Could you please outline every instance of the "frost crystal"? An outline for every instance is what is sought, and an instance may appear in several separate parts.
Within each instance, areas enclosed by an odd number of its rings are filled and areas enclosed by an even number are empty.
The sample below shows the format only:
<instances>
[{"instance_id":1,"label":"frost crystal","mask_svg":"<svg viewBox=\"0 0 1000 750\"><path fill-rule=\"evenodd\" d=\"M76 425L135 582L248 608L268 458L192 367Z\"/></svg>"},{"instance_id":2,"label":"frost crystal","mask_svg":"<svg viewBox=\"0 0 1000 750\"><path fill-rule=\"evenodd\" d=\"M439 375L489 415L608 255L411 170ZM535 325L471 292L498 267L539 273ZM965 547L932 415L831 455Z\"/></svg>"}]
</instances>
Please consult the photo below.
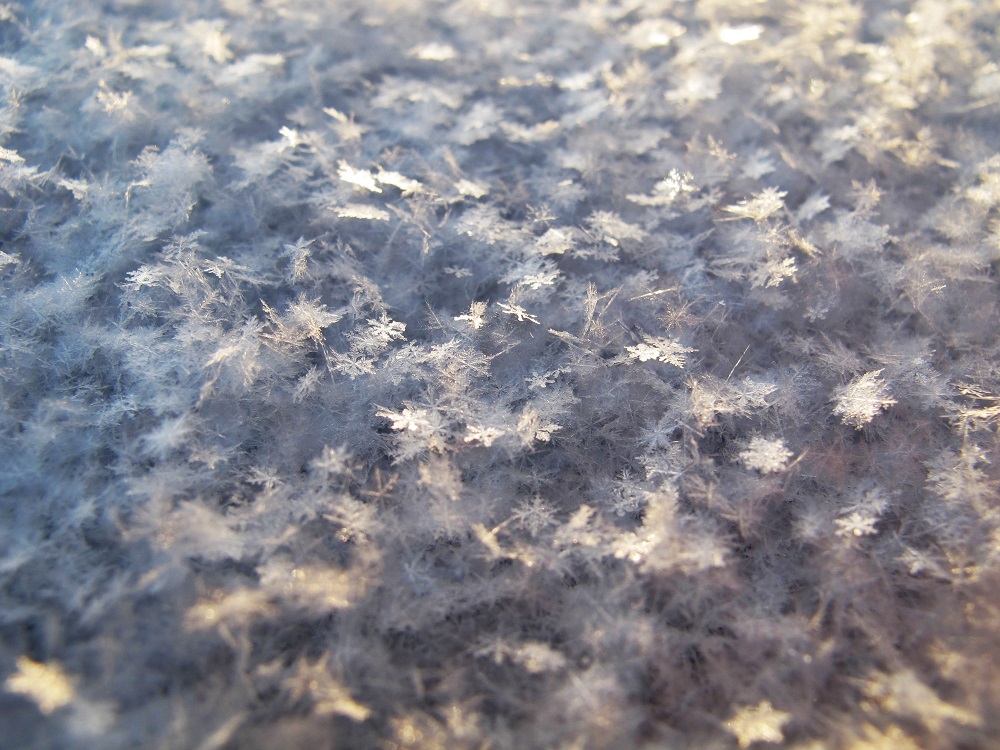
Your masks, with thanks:
<instances>
[{"instance_id":1,"label":"frost crystal","mask_svg":"<svg viewBox=\"0 0 1000 750\"><path fill-rule=\"evenodd\" d=\"M769 439L757 436L751 439L746 449L739 454L741 460L748 468L756 470L763 474L780 472L786 470L788 461L794 454L787 449L781 438Z\"/></svg>"},{"instance_id":2,"label":"frost crystal","mask_svg":"<svg viewBox=\"0 0 1000 750\"><path fill-rule=\"evenodd\" d=\"M340 179L361 189L376 193L380 193L383 191L378 186L375 176L370 172L366 170L355 169L345 162L341 162L338 168L338 175Z\"/></svg>"},{"instance_id":3,"label":"frost crystal","mask_svg":"<svg viewBox=\"0 0 1000 750\"><path fill-rule=\"evenodd\" d=\"M836 528L836 535L842 537L858 537L876 534L876 525L879 518L860 511L854 511L848 515L835 520Z\"/></svg>"},{"instance_id":4,"label":"frost crystal","mask_svg":"<svg viewBox=\"0 0 1000 750\"><path fill-rule=\"evenodd\" d=\"M766 188L753 198L744 200L734 205L728 206L723 209L741 218L750 218L755 221L760 222L783 210L785 205L783 200L787 193L774 188Z\"/></svg>"},{"instance_id":5,"label":"frost crystal","mask_svg":"<svg viewBox=\"0 0 1000 750\"><path fill-rule=\"evenodd\" d=\"M891 397L888 385L881 378L882 369L866 373L835 391L836 404L833 413L841 417L843 423L859 429L873 420L878 413L897 402Z\"/></svg>"},{"instance_id":6,"label":"frost crystal","mask_svg":"<svg viewBox=\"0 0 1000 750\"><path fill-rule=\"evenodd\" d=\"M672 339L655 337L644 337L644 341L637 345L625 347L629 357L643 362L655 360L671 364L682 369L686 363L686 354L696 351L692 348L683 346L678 342Z\"/></svg>"},{"instance_id":7,"label":"frost crystal","mask_svg":"<svg viewBox=\"0 0 1000 750\"><path fill-rule=\"evenodd\" d=\"M754 742L779 743L784 740L783 727L793 718L790 713L774 709L770 702L765 700L752 707L746 706L725 722L726 728L735 736L740 747L745 748L750 747Z\"/></svg>"},{"instance_id":8,"label":"frost crystal","mask_svg":"<svg viewBox=\"0 0 1000 750\"><path fill-rule=\"evenodd\" d=\"M360 204L347 204L336 209L337 216L344 218L350 218L374 221L388 221L392 216L386 211L377 207Z\"/></svg>"}]
</instances>

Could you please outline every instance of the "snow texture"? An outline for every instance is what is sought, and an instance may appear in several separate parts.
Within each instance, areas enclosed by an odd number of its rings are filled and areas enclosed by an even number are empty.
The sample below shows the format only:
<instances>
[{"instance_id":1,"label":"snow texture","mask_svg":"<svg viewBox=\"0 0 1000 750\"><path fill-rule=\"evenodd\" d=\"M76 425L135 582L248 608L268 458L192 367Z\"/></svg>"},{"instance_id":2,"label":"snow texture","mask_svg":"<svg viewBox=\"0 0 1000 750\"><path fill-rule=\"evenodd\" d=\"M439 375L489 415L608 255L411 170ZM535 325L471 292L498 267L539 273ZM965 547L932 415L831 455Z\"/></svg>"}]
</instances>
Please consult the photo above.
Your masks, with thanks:
<instances>
[{"instance_id":1,"label":"snow texture","mask_svg":"<svg viewBox=\"0 0 1000 750\"><path fill-rule=\"evenodd\" d=\"M537 748L987 748L1000 746L1000 437L1000 1L983 0L24 0L0 4L0 746L15 748L455 748L509 750Z\"/></svg>"}]
</instances>

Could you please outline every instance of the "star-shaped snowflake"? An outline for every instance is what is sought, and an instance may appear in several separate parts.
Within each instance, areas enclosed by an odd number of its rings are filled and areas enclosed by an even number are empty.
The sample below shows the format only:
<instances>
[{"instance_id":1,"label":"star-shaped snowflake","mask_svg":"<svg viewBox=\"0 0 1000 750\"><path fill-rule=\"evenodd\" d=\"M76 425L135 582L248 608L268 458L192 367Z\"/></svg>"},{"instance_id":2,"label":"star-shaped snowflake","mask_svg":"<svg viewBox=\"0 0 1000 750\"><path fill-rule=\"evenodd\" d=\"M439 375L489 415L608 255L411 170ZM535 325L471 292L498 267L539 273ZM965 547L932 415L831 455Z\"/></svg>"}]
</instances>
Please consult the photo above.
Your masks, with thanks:
<instances>
[{"instance_id":1,"label":"star-shaped snowflake","mask_svg":"<svg viewBox=\"0 0 1000 750\"><path fill-rule=\"evenodd\" d=\"M725 723L726 728L735 736L740 747L745 748L758 741L772 743L783 742L784 736L782 730L783 726L791 720L791 714L774 709L770 702L766 700L754 706L745 706Z\"/></svg>"}]
</instances>

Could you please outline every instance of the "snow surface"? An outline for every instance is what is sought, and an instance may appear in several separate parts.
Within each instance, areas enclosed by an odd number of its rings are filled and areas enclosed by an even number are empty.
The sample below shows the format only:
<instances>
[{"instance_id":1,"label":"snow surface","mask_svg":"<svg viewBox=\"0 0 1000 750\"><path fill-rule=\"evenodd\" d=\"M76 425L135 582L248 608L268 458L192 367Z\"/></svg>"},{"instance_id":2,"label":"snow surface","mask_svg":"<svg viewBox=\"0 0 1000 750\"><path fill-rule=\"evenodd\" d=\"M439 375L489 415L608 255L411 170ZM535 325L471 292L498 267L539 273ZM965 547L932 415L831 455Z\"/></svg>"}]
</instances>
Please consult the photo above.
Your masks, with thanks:
<instances>
[{"instance_id":1,"label":"snow surface","mask_svg":"<svg viewBox=\"0 0 1000 750\"><path fill-rule=\"evenodd\" d=\"M988 748L1000 745L1000 438L1000 35L998 0L427 0L25 0L0 6L0 746L15 748L801 748Z\"/></svg>"}]
</instances>

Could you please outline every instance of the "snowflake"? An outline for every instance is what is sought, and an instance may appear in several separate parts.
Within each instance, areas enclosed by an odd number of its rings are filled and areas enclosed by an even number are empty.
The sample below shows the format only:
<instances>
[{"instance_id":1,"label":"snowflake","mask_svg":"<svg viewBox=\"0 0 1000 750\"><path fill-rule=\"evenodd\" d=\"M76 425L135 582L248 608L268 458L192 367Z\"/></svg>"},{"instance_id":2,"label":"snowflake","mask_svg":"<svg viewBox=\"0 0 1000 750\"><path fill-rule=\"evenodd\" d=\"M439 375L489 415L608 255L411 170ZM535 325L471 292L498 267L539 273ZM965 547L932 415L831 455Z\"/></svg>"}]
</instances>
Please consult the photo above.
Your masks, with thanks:
<instances>
[{"instance_id":1,"label":"snowflake","mask_svg":"<svg viewBox=\"0 0 1000 750\"><path fill-rule=\"evenodd\" d=\"M788 194L784 191L779 191L775 188L770 187L763 190L751 199L743 200L736 204L723 208L727 212L735 214L738 218L750 218L757 222L763 221L784 209L785 205L783 199Z\"/></svg>"},{"instance_id":2,"label":"snowflake","mask_svg":"<svg viewBox=\"0 0 1000 750\"><path fill-rule=\"evenodd\" d=\"M355 123L353 115L349 116L333 108L324 108L324 113L331 117L336 122L331 127L340 139L345 142L359 141L363 135L367 132L368 128Z\"/></svg>"},{"instance_id":3,"label":"snowflake","mask_svg":"<svg viewBox=\"0 0 1000 750\"><path fill-rule=\"evenodd\" d=\"M586 220L591 233L596 239L601 240L615 247L619 246L621 239L640 240L645 239L646 233L642 228L624 221L618 214L610 211L596 211Z\"/></svg>"},{"instance_id":4,"label":"snowflake","mask_svg":"<svg viewBox=\"0 0 1000 750\"><path fill-rule=\"evenodd\" d=\"M607 504L617 517L622 517L639 513L647 502L646 495L639 484L633 479L630 473L626 469L614 484L607 498Z\"/></svg>"},{"instance_id":5,"label":"snowflake","mask_svg":"<svg viewBox=\"0 0 1000 750\"><path fill-rule=\"evenodd\" d=\"M640 534L630 532L623 534L615 541L613 555L615 559L626 559L633 563L638 564L644 561L649 556L660 536L655 532L644 532Z\"/></svg>"},{"instance_id":6,"label":"snowflake","mask_svg":"<svg viewBox=\"0 0 1000 750\"><path fill-rule=\"evenodd\" d=\"M826 233L829 240L837 245L843 256L850 258L865 258L876 252L880 251L894 238L890 234L887 226L882 226L872 223L862 214L856 211L851 213L840 212L832 223L827 226Z\"/></svg>"},{"instance_id":7,"label":"snowflake","mask_svg":"<svg viewBox=\"0 0 1000 750\"><path fill-rule=\"evenodd\" d=\"M573 248L573 239L569 232L563 229L557 228L551 228L535 240L534 246L534 250L541 255L561 255Z\"/></svg>"},{"instance_id":8,"label":"snowflake","mask_svg":"<svg viewBox=\"0 0 1000 750\"><path fill-rule=\"evenodd\" d=\"M162 460L173 452L186 444L194 429L193 419L190 414L184 414L180 416L165 419L155 428L141 437L144 453Z\"/></svg>"},{"instance_id":9,"label":"snowflake","mask_svg":"<svg viewBox=\"0 0 1000 750\"><path fill-rule=\"evenodd\" d=\"M652 193L648 195L636 194L630 194L626 196L627 200L645 206L668 206L673 204L680 196L697 191L697 187L693 181L693 176L689 173L680 173L677 169L673 169L666 178L657 183L654 187Z\"/></svg>"},{"instance_id":10,"label":"snowflake","mask_svg":"<svg viewBox=\"0 0 1000 750\"><path fill-rule=\"evenodd\" d=\"M163 269L155 266L141 266L140 268L127 274L127 280L124 286L128 287L131 291L136 291L145 287L152 287L159 283L166 275Z\"/></svg>"},{"instance_id":11,"label":"snowflake","mask_svg":"<svg viewBox=\"0 0 1000 750\"><path fill-rule=\"evenodd\" d=\"M531 500L519 505L511 516L511 520L517 525L524 529L533 537L537 536L544 529L555 524L555 512L547 505L542 497L535 495Z\"/></svg>"},{"instance_id":12,"label":"snowflake","mask_svg":"<svg viewBox=\"0 0 1000 750\"><path fill-rule=\"evenodd\" d=\"M561 670L566 666L567 660L563 655L543 642L528 642L518 647L512 649L509 655L512 661L520 666L531 674L536 674Z\"/></svg>"},{"instance_id":13,"label":"snowflake","mask_svg":"<svg viewBox=\"0 0 1000 750\"><path fill-rule=\"evenodd\" d=\"M476 199L482 198L489 193L489 188L483 184L474 182L467 179L461 179L455 183L455 188L460 195Z\"/></svg>"},{"instance_id":14,"label":"snowflake","mask_svg":"<svg viewBox=\"0 0 1000 750\"><path fill-rule=\"evenodd\" d=\"M523 379L528 384L530 389L535 390L544 389L555 383L560 374L564 372L564 368L557 368L557 369L541 373L535 372L529 377Z\"/></svg>"},{"instance_id":15,"label":"snowflake","mask_svg":"<svg viewBox=\"0 0 1000 750\"><path fill-rule=\"evenodd\" d=\"M835 519L834 523L837 527L835 533L837 536L847 538L871 535L877 533L875 526L878 520L877 516L872 515L859 511L855 511L846 516Z\"/></svg>"},{"instance_id":16,"label":"snowflake","mask_svg":"<svg viewBox=\"0 0 1000 750\"><path fill-rule=\"evenodd\" d=\"M457 52L454 47L446 43L434 42L430 42L415 46L409 50L408 55L417 59L427 61L441 62L453 59L457 56Z\"/></svg>"},{"instance_id":17,"label":"snowflake","mask_svg":"<svg viewBox=\"0 0 1000 750\"><path fill-rule=\"evenodd\" d=\"M775 171L776 167L770 153L767 149L757 149L748 159L742 170L742 174L750 179L757 180L766 175Z\"/></svg>"},{"instance_id":18,"label":"snowflake","mask_svg":"<svg viewBox=\"0 0 1000 750\"><path fill-rule=\"evenodd\" d=\"M371 714L371 710L362 704L354 700L349 691L334 675L327 662L322 658L311 664L302 657L282 682L282 686L287 690L292 701L297 702L305 698L311 699L314 712L322 716L331 715L340 715L356 722L364 722Z\"/></svg>"},{"instance_id":19,"label":"snowflake","mask_svg":"<svg viewBox=\"0 0 1000 750\"><path fill-rule=\"evenodd\" d=\"M477 205L467 210L458 221L455 227L457 232L467 235L487 244L492 245L510 238L511 234L511 224L502 219L498 207L490 205Z\"/></svg>"},{"instance_id":20,"label":"snowflake","mask_svg":"<svg viewBox=\"0 0 1000 750\"><path fill-rule=\"evenodd\" d=\"M715 99L722 93L722 74L707 71L702 69L690 69L683 75L678 77L678 84L664 94L664 98L670 103L682 105L690 105Z\"/></svg>"},{"instance_id":21,"label":"snowflake","mask_svg":"<svg viewBox=\"0 0 1000 750\"><path fill-rule=\"evenodd\" d=\"M551 440L553 433L560 430L562 426L556 423L543 423L540 415L533 409L529 408L524 410L518 420L517 433L526 444L530 444L534 441L547 442Z\"/></svg>"},{"instance_id":22,"label":"snowflake","mask_svg":"<svg viewBox=\"0 0 1000 750\"><path fill-rule=\"evenodd\" d=\"M406 407L400 412L395 412L385 409L381 409L377 412L377 416L387 418L392 422L391 429L398 431L408 431L422 433L432 432L436 427L430 418L430 413L425 409L413 409Z\"/></svg>"},{"instance_id":23,"label":"snowflake","mask_svg":"<svg viewBox=\"0 0 1000 750\"><path fill-rule=\"evenodd\" d=\"M5 690L23 695L33 700L42 713L49 714L60 708L73 702L75 695L73 686L69 678L59 665L55 663L46 664L35 662L24 656L17 658L18 671L10 676L5 683Z\"/></svg>"},{"instance_id":24,"label":"snowflake","mask_svg":"<svg viewBox=\"0 0 1000 750\"><path fill-rule=\"evenodd\" d=\"M806 199L795 212L795 218L797 223L801 224L809 221L830 207L830 200L828 196L820 192L815 192Z\"/></svg>"},{"instance_id":25,"label":"snowflake","mask_svg":"<svg viewBox=\"0 0 1000 750\"><path fill-rule=\"evenodd\" d=\"M375 360L365 356L362 352L353 351L345 354L340 354L335 352L331 355L334 362L336 370L347 375L353 380L360 376L367 375L373 375L375 372L374 366Z\"/></svg>"},{"instance_id":26,"label":"snowflake","mask_svg":"<svg viewBox=\"0 0 1000 750\"><path fill-rule=\"evenodd\" d=\"M492 101L480 101L473 105L471 109L459 119L451 134L453 140L464 146L469 146L477 142L490 138L497 130L497 123L504 121L504 115Z\"/></svg>"},{"instance_id":27,"label":"snowflake","mask_svg":"<svg viewBox=\"0 0 1000 750\"><path fill-rule=\"evenodd\" d=\"M272 336L275 341L299 342L310 340L317 343L323 341L324 329L339 321L344 315L339 312L330 312L325 305L318 300L300 296L296 301L290 304L285 315L280 316L264 303L263 308L274 325L275 331Z\"/></svg>"},{"instance_id":28,"label":"snowflake","mask_svg":"<svg viewBox=\"0 0 1000 750\"><path fill-rule=\"evenodd\" d=\"M641 50L646 50L668 45L675 39L685 34L686 30L683 26L671 19L654 18L642 20L630 29L624 38L629 45Z\"/></svg>"},{"instance_id":29,"label":"snowflake","mask_svg":"<svg viewBox=\"0 0 1000 750\"><path fill-rule=\"evenodd\" d=\"M279 134L283 137L282 146L282 150L292 150L308 143L300 131L290 128L286 126L279 129Z\"/></svg>"},{"instance_id":30,"label":"snowflake","mask_svg":"<svg viewBox=\"0 0 1000 750\"><path fill-rule=\"evenodd\" d=\"M453 317L455 321L465 323L470 326L473 330L479 330L485 325L485 313L487 306L487 302L472 302L468 313Z\"/></svg>"},{"instance_id":31,"label":"snowflake","mask_svg":"<svg viewBox=\"0 0 1000 750\"><path fill-rule=\"evenodd\" d=\"M380 208L356 203L350 203L336 208L336 213L339 218L347 218L372 221L389 221L391 216L388 212Z\"/></svg>"},{"instance_id":32,"label":"snowflake","mask_svg":"<svg viewBox=\"0 0 1000 750\"><path fill-rule=\"evenodd\" d=\"M291 276L293 281L301 281L307 277L307 265L310 254L310 247L315 240L306 241L301 235L298 240L292 244L284 244L281 256L290 258L292 266L291 269Z\"/></svg>"},{"instance_id":33,"label":"snowflake","mask_svg":"<svg viewBox=\"0 0 1000 750\"><path fill-rule=\"evenodd\" d=\"M792 457L793 453L787 449L784 443L780 438L774 439L768 439L757 436L751 439L746 449L740 453L740 459L748 468L757 470L763 474L780 472L786 469L788 460Z\"/></svg>"},{"instance_id":34,"label":"snowflake","mask_svg":"<svg viewBox=\"0 0 1000 750\"><path fill-rule=\"evenodd\" d=\"M380 319L369 319L366 321L370 327L369 333L381 342L387 344L394 340L405 340L404 332L407 326L403 323L393 321L384 314Z\"/></svg>"},{"instance_id":35,"label":"snowflake","mask_svg":"<svg viewBox=\"0 0 1000 750\"><path fill-rule=\"evenodd\" d=\"M377 185L375 176L369 171L356 169L342 161L338 167L338 175L342 180L362 189L372 192L380 193L383 191Z\"/></svg>"},{"instance_id":36,"label":"snowflake","mask_svg":"<svg viewBox=\"0 0 1000 750\"><path fill-rule=\"evenodd\" d=\"M669 338L649 337L644 337L644 341L634 346L625 347L631 359L637 359L641 362L655 360L671 364L682 369L686 363L686 354L697 350L683 346L675 340Z\"/></svg>"},{"instance_id":37,"label":"snowflake","mask_svg":"<svg viewBox=\"0 0 1000 750\"><path fill-rule=\"evenodd\" d=\"M533 290L538 290L545 286L552 286L560 279L561 273L557 266L552 261L537 257L531 257L513 267L500 278L503 282L514 283L523 288L529 288Z\"/></svg>"},{"instance_id":38,"label":"snowflake","mask_svg":"<svg viewBox=\"0 0 1000 750\"><path fill-rule=\"evenodd\" d=\"M503 435L504 431L496 428L477 425L469 425L467 428L467 433L464 439L465 443L479 443L486 447L491 447L495 440Z\"/></svg>"},{"instance_id":39,"label":"snowflake","mask_svg":"<svg viewBox=\"0 0 1000 750\"><path fill-rule=\"evenodd\" d=\"M517 317L518 322L529 322L539 324L539 321L537 317L527 312L527 310L521 306L516 304L498 303L503 313Z\"/></svg>"},{"instance_id":40,"label":"snowflake","mask_svg":"<svg viewBox=\"0 0 1000 750\"><path fill-rule=\"evenodd\" d=\"M724 25L719 31L719 38L725 44L733 46L757 40L760 37L763 30L761 26L754 24L743 24L745 25L735 26Z\"/></svg>"},{"instance_id":41,"label":"snowflake","mask_svg":"<svg viewBox=\"0 0 1000 750\"><path fill-rule=\"evenodd\" d=\"M533 290L537 290L544 286L549 286L554 285L559 278L560 274L558 270L554 269L547 269L537 273L529 274L520 279L521 284Z\"/></svg>"},{"instance_id":42,"label":"snowflake","mask_svg":"<svg viewBox=\"0 0 1000 750\"><path fill-rule=\"evenodd\" d=\"M336 447L325 446L320 456L315 459L311 462L311 466L318 472L329 475L339 475L346 474L351 472L351 455L344 444Z\"/></svg>"},{"instance_id":43,"label":"snowflake","mask_svg":"<svg viewBox=\"0 0 1000 750\"><path fill-rule=\"evenodd\" d=\"M537 440L541 442L549 442L556 431L562 429L561 425L554 423L548 423L540 426L536 431L534 437Z\"/></svg>"},{"instance_id":44,"label":"snowflake","mask_svg":"<svg viewBox=\"0 0 1000 750\"><path fill-rule=\"evenodd\" d=\"M407 196L423 192L424 188L423 184L417 180L407 177L397 172L391 171L385 171L380 168L379 172L375 177L377 181L383 184L387 184L397 188L401 191L403 196Z\"/></svg>"},{"instance_id":45,"label":"snowflake","mask_svg":"<svg viewBox=\"0 0 1000 750\"><path fill-rule=\"evenodd\" d=\"M837 389L835 393L837 403L833 410L834 414L841 416L842 422L853 426L858 429L870 422L882 410L896 403L895 399L891 398L887 384L881 378L882 369L865 373L848 384Z\"/></svg>"},{"instance_id":46,"label":"snowflake","mask_svg":"<svg viewBox=\"0 0 1000 750\"><path fill-rule=\"evenodd\" d=\"M751 285L756 288L770 288L779 286L785 278L789 278L793 283L797 281L796 275L798 270L794 257L771 256L752 269L749 276Z\"/></svg>"},{"instance_id":47,"label":"snowflake","mask_svg":"<svg viewBox=\"0 0 1000 750\"><path fill-rule=\"evenodd\" d=\"M784 740L782 729L792 718L791 714L774 709L771 703L765 700L753 707L746 706L724 723L726 728L735 736L740 747L745 749L755 742L779 743Z\"/></svg>"},{"instance_id":48,"label":"snowflake","mask_svg":"<svg viewBox=\"0 0 1000 750\"><path fill-rule=\"evenodd\" d=\"M626 347L630 357L638 360L644 362L657 359L661 351L656 347L645 343L641 343L637 345Z\"/></svg>"}]
</instances>

